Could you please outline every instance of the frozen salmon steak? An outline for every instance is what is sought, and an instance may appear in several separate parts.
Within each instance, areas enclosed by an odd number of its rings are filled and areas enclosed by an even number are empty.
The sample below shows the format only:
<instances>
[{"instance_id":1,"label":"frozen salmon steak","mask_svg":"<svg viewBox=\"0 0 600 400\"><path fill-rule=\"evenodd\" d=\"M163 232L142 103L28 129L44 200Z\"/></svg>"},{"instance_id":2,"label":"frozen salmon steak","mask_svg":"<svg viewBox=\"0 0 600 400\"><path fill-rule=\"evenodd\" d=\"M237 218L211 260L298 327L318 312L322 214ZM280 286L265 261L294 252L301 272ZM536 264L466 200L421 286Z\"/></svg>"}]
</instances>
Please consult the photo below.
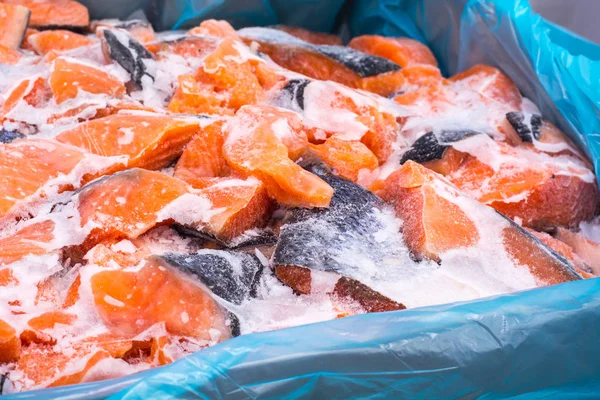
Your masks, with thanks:
<instances>
[{"instance_id":1,"label":"frozen salmon steak","mask_svg":"<svg viewBox=\"0 0 600 400\"><path fill-rule=\"evenodd\" d=\"M210 119L190 117L186 118L146 113L137 115L129 114L116 114L82 123L74 128L60 133L55 139L60 142L71 145L102 156L127 156L127 167L138 167L152 169L158 169L166 166L181 154L185 145L199 130L200 126L211 121Z\"/></svg>"},{"instance_id":2,"label":"frozen salmon steak","mask_svg":"<svg viewBox=\"0 0 600 400\"><path fill-rule=\"evenodd\" d=\"M89 26L89 16L87 8L78 2L71 0L5 0L3 3L20 5L28 8L31 12L29 23L29 27L44 29L67 29L75 31L83 31Z\"/></svg>"},{"instance_id":3,"label":"frozen salmon steak","mask_svg":"<svg viewBox=\"0 0 600 400\"><path fill-rule=\"evenodd\" d=\"M0 46L3 46L7 48L16 49L20 47L24 39L31 13L27 8L20 5L6 4L0 4Z\"/></svg>"},{"instance_id":4,"label":"frozen salmon steak","mask_svg":"<svg viewBox=\"0 0 600 400\"><path fill-rule=\"evenodd\" d=\"M50 76L48 80L52 93L57 103L61 103L65 101L77 97L82 92L93 94L104 94L113 97L119 97L125 94L125 87L123 83L114 77L99 68L83 64L72 59L60 57L53 61Z\"/></svg>"},{"instance_id":5,"label":"frozen salmon steak","mask_svg":"<svg viewBox=\"0 0 600 400\"><path fill-rule=\"evenodd\" d=\"M542 286L581 279L570 263L512 221L486 206L467 196L439 175L412 161L408 161L398 170L389 176L379 194L393 205L399 217L404 221L403 230L407 243L413 252L419 256L443 261L445 253L458 249L476 248L478 246L494 246L489 234L501 239L501 248L495 250L498 257L504 257L507 268L527 268L535 278L537 285Z\"/></svg>"},{"instance_id":6,"label":"frozen salmon steak","mask_svg":"<svg viewBox=\"0 0 600 400\"><path fill-rule=\"evenodd\" d=\"M306 166L307 170L323 179L334 188L334 195L328 208L307 210L303 209L291 209L280 229L280 236L273 257L274 271L280 279L300 293L308 294L312 292L311 275L323 272L331 276L331 291L342 276L350 280L339 284L353 294L352 288L367 288L364 284L391 270L396 273L403 268L403 261L409 261L409 253L399 231L400 222L394 217L393 212L380 198L356 184L336 176L325 166L317 161L309 161ZM387 310L404 308L381 294L375 296L370 289L365 292L366 297L380 298L377 304ZM302 250L307 247L311 248L310 253Z\"/></svg>"},{"instance_id":7,"label":"frozen salmon steak","mask_svg":"<svg viewBox=\"0 0 600 400\"><path fill-rule=\"evenodd\" d=\"M253 41L260 44L259 50L265 53L274 61L283 67L315 79L324 80L332 80L356 88L374 88L381 89L383 95L388 95L400 89L403 83L403 79L400 74L400 66L387 59L372 55L347 47L332 45L313 45L297 38L285 32L274 29L262 28L245 28L238 31L239 35L249 43ZM388 84L375 85L363 84L362 79L371 79L377 75Z\"/></svg>"},{"instance_id":8,"label":"frozen salmon steak","mask_svg":"<svg viewBox=\"0 0 600 400\"><path fill-rule=\"evenodd\" d=\"M270 195L276 200L285 204L308 207L327 207L333 193L332 188L320 178L301 168L290 159L290 155L298 157L307 145L307 140L300 118L293 112L265 106L244 106L226 127L226 137L223 148L225 157L230 166L241 173L255 176L265 184Z\"/></svg>"},{"instance_id":9,"label":"frozen salmon steak","mask_svg":"<svg viewBox=\"0 0 600 400\"><path fill-rule=\"evenodd\" d=\"M94 41L86 36L65 30L52 30L30 34L27 39L29 45L37 54L44 55L52 51L64 51L73 49L84 46L88 46L94 43Z\"/></svg>"}]
</instances>

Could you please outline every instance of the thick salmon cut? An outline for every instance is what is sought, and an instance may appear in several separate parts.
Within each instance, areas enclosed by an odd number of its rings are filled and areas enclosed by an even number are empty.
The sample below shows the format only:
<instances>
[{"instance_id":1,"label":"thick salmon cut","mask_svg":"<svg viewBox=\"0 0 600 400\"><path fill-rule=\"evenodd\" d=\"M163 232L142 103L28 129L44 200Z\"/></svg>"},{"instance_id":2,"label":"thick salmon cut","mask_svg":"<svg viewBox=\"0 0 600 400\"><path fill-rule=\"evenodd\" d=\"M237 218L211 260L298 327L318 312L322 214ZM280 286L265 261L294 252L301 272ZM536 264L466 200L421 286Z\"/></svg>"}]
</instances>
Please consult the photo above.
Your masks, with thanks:
<instances>
[{"instance_id":1,"label":"thick salmon cut","mask_svg":"<svg viewBox=\"0 0 600 400\"><path fill-rule=\"evenodd\" d=\"M327 165L339 176L354 182L357 182L359 174L363 170L371 171L379 166L379 161L375 155L362 143L358 141L348 141L340 139L333 135L321 144L309 144L310 149Z\"/></svg>"},{"instance_id":2,"label":"thick salmon cut","mask_svg":"<svg viewBox=\"0 0 600 400\"><path fill-rule=\"evenodd\" d=\"M0 119L2 118L11 119L11 112L23 102L30 106L37 108L45 106L52 97L51 91L46 79L40 76L33 76L19 81L8 93L5 99L0 112Z\"/></svg>"},{"instance_id":3,"label":"thick salmon cut","mask_svg":"<svg viewBox=\"0 0 600 400\"><path fill-rule=\"evenodd\" d=\"M91 45L95 42L86 36L65 30L54 30L50 31L43 31L29 35L27 39L31 49L35 51L37 54L44 55L53 50L58 51L72 50L79 47Z\"/></svg>"},{"instance_id":4,"label":"thick salmon cut","mask_svg":"<svg viewBox=\"0 0 600 400\"><path fill-rule=\"evenodd\" d=\"M246 231L252 229L264 227L269 220L273 206L265 185L260 180L249 178L245 180L235 179L224 179L205 188L200 192L211 202L214 212L207 221L200 224L189 224L193 227L215 237L225 243L229 242Z\"/></svg>"},{"instance_id":5,"label":"thick salmon cut","mask_svg":"<svg viewBox=\"0 0 600 400\"><path fill-rule=\"evenodd\" d=\"M16 366L17 370L21 372L21 376L15 379L14 383L19 390L29 390L38 388L59 386L84 382L85 375L97 364L103 360L110 357L109 353L103 350L94 350L92 346L79 346L73 351L63 351L59 348L55 349L51 346L35 344L25 347Z\"/></svg>"},{"instance_id":6,"label":"thick salmon cut","mask_svg":"<svg viewBox=\"0 0 600 400\"><path fill-rule=\"evenodd\" d=\"M398 135L398 127L396 119L397 110L383 105L367 94L358 92L336 83L293 79L286 84L276 98L272 100L272 104L298 112L304 117L304 124L308 126L307 134L310 142L318 144L328 137L335 136L346 141L360 141L379 159L380 163L385 162L393 152L393 147Z\"/></svg>"},{"instance_id":7,"label":"thick salmon cut","mask_svg":"<svg viewBox=\"0 0 600 400\"><path fill-rule=\"evenodd\" d=\"M292 112L266 106L247 106L242 108L226 126L226 138L223 148L225 157L230 167L242 174L255 176L265 184L270 195L276 200L283 204L306 207L327 207L334 190L320 178L306 171L292 161L289 156L289 147L285 143L302 143L307 146L306 134L302 129L302 123L298 115Z\"/></svg>"},{"instance_id":8,"label":"thick salmon cut","mask_svg":"<svg viewBox=\"0 0 600 400\"><path fill-rule=\"evenodd\" d=\"M78 318L72 314L66 313L62 311L50 311L32 318L27 321L27 325L20 335L20 339L23 344L28 345L33 343L54 345L58 342L53 331L58 326L59 329L73 324L73 322Z\"/></svg>"},{"instance_id":9,"label":"thick salmon cut","mask_svg":"<svg viewBox=\"0 0 600 400\"><path fill-rule=\"evenodd\" d=\"M211 19L202 21L198 27L193 28L186 33L190 35L208 36L224 38L229 37L237 37L237 34L235 30L228 22L223 20L218 20Z\"/></svg>"},{"instance_id":10,"label":"thick salmon cut","mask_svg":"<svg viewBox=\"0 0 600 400\"><path fill-rule=\"evenodd\" d=\"M29 21L30 15L30 11L25 7L19 5L5 4L0 4L0 45L9 48L16 49L20 47L25 35Z\"/></svg>"},{"instance_id":11,"label":"thick salmon cut","mask_svg":"<svg viewBox=\"0 0 600 400\"><path fill-rule=\"evenodd\" d=\"M49 220L29 225L19 230L15 234L0 238L0 265L5 264L9 264L19 260L28 255L43 255L50 251L50 243L55 239L54 234L55 224L52 220Z\"/></svg>"},{"instance_id":12,"label":"thick salmon cut","mask_svg":"<svg viewBox=\"0 0 600 400\"><path fill-rule=\"evenodd\" d=\"M41 198L59 190L64 185L59 182L54 186L44 186L54 179L72 172L79 163L85 156L83 152L75 148L53 141L41 139L29 139L27 140L17 140L11 143L0 145L0 186L1 190L0 203L0 216L4 216L15 208L35 195ZM26 170L21 168L25 159L27 163Z\"/></svg>"},{"instance_id":13,"label":"thick salmon cut","mask_svg":"<svg viewBox=\"0 0 600 400\"><path fill-rule=\"evenodd\" d=\"M170 111L177 112L219 114L232 114L244 105L255 104L262 100L264 92L257 70L264 61L258 58L240 41L232 37L227 37L220 42L217 48L204 58L202 66L197 70L195 77L188 75L181 75L178 79L178 87L168 107Z\"/></svg>"},{"instance_id":14,"label":"thick salmon cut","mask_svg":"<svg viewBox=\"0 0 600 400\"><path fill-rule=\"evenodd\" d=\"M365 53L385 58L392 61L403 68L411 65L420 64L425 64L437 67L437 61L429 48L423 44L416 40L404 37L386 37L375 35L364 35L353 38L348 44L348 46Z\"/></svg>"},{"instance_id":15,"label":"thick salmon cut","mask_svg":"<svg viewBox=\"0 0 600 400\"><path fill-rule=\"evenodd\" d=\"M305 29L298 27L282 25L276 25L271 28L283 31L308 43L319 45L333 45L340 46L342 45L342 41L340 37L336 35L327 33L319 32L315 32Z\"/></svg>"},{"instance_id":16,"label":"thick salmon cut","mask_svg":"<svg viewBox=\"0 0 600 400\"><path fill-rule=\"evenodd\" d=\"M549 233L533 231L535 230L525 229L557 253L571 262L579 274L580 274L585 278L590 278L594 276L591 266L587 264L585 260L575 253L574 249L566 243L553 237ZM560 228L556 231L564 230L564 228Z\"/></svg>"},{"instance_id":17,"label":"thick salmon cut","mask_svg":"<svg viewBox=\"0 0 600 400\"><path fill-rule=\"evenodd\" d=\"M15 362L19 359L21 352L21 343L16 331L13 327L6 322L0 319L0 363L8 363Z\"/></svg>"},{"instance_id":18,"label":"thick salmon cut","mask_svg":"<svg viewBox=\"0 0 600 400\"><path fill-rule=\"evenodd\" d=\"M356 184L336 176L321 162L307 158L305 168L328 183L335 191L328 208L307 210L303 209L290 209L285 219L286 223L281 226L279 239L272 260L275 273L280 280L300 294L332 293L340 299L349 298L357 302L369 312L374 311L403 309L404 306L371 289L363 283L373 278L380 271L400 270L404 261L409 260L409 255L398 228L399 223L383 201L372 193ZM358 268L355 260L359 258L362 268ZM313 284L316 275L320 284ZM310 253L303 250L307 246L311 248Z\"/></svg>"},{"instance_id":19,"label":"thick salmon cut","mask_svg":"<svg viewBox=\"0 0 600 400\"><path fill-rule=\"evenodd\" d=\"M154 114L131 115L127 114L116 114L102 118L91 120L78 125L74 128L63 132L56 137L57 141L77 147L102 156L127 156L126 165L131 168L136 167L151 169L159 169L166 166L181 154L186 143L198 132L203 120L194 117L186 118Z\"/></svg>"},{"instance_id":20,"label":"thick salmon cut","mask_svg":"<svg viewBox=\"0 0 600 400\"><path fill-rule=\"evenodd\" d=\"M500 142L492 144L488 140L487 152L490 163L473 156L466 157L458 167L447 176L457 186L482 202L511 217L521 219L523 225L540 231L549 230L557 226L574 227L584 220L588 220L594 215L599 198L598 190L593 175L586 164L571 156L547 157L526 148L515 148Z\"/></svg>"},{"instance_id":21,"label":"thick salmon cut","mask_svg":"<svg viewBox=\"0 0 600 400\"><path fill-rule=\"evenodd\" d=\"M78 96L82 92L93 94L104 94L111 97L119 97L125 94L126 90L124 84L115 77L98 68L80 63L72 59L59 57L53 61L50 76L48 80L52 93L58 104Z\"/></svg>"},{"instance_id":22,"label":"thick salmon cut","mask_svg":"<svg viewBox=\"0 0 600 400\"><path fill-rule=\"evenodd\" d=\"M403 221L403 231L407 244L416 255L436 260L443 260L444 253L457 250L492 245L489 239L484 239L482 235L490 235L490 226L494 226L505 252L502 256L516 268L527 268L535 278L538 286L544 286L573 280L582 279L570 263L509 219L463 194L454 186L439 175L412 161L407 161L402 167L387 178L383 188L377 192L384 199L393 205L398 215Z\"/></svg>"},{"instance_id":23,"label":"thick salmon cut","mask_svg":"<svg viewBox=\"0 0 600 400\"><path fill-rule=\"evenodd\" d=\"M187 336L206 341L221 341L231 337L227 314L210 295L207 289L183 277L172 267L167 266L159 260L151 257L137 270L118 269L99 271L91 276L90 285L95 307L103 321L115 333L125 335L135 335L157 323L164 323L168 332L175 335Z\"/></svg>"},{"instance_id":24,"label":"thick salmon cut","mask_svg":"<svg viewBox=\"0 0 600 400\"><path fill-rule=\"evenodd\" d=\"M349 47L325 45L313 45L279 30L264 28L244 28L237 32L247 43L256 42L260 45L259 50L265 53L276 63L285 68L318 80L330 80L341 83L353 88L368 88L385 90L383 95L390 95L401 88L394 86L403 84L403 79L398 80L395 74L401 69L398 65L386 59L364 53ZM384 76L389 76L388 85L380 84L362 84L362 79L375 77L376 75L385 80Z\"/></svg>"},{"instance_id":25,"label":"thick salmon cut","mask_svg":"<svg viewBox=\"0 0 600 400\"><path fill-rule=\"evenodd\" d=\"M219 40L215 38L203 36L186 36L179 38L170 40L158 41L146 44L146 48L151 52L156 55L158 59L161 59L162 53L172 54L188 58L201 58L213 52L219 46Z\"/></svg>"},{"instance_id":26,"label":"thick salmon cut","mask_svg":"<svg viewBox=\"0 0 600 400\"><path fill-rule=\"evenodd\" d=\"M476 65L451 77L449 81L456 82L460 82L480 94L496 101L510 105L514 109L520 109L522 98L520 92L512 80L501 71L493 67L485 65Z\"/></svg>"},{"instance_id":27,"label":"thick salmon cut","mask_svg":"<svg viewBox=\"0 0 600 400\"><path fill-rule=\"evenodd\" d=\"M18 51L14 49L0 45L0 65L4 64L6 65L10 65L15 64L19 61L21 57L21 53Z\"/></svg>"},{"instance_id":28,"label":"thick salmon cut","mask_svg":"<svg viewBox=\"0 0 600 400\"><path fill-rule=\"evenodd\" d=\"M424 86L444 85L446 81L443 77L440 71L436 66L427 64L415 64L402 68L401 73L405 80L405 86L402 87L403 90L409 91L412 89Z\"/></svg>"},{"instance_id":29,"label":"thick salmon cut","mask_svg":"<svg viewBox=\"0 0 600 400\"><path fill-rule=\"evenodd\" d=\"M83 187L78 193L78 207L81 217L81 225L85 226L90 221L96 226L85 241L92 244L89 248L102 240L117 240L125 238L136 238L157 224L159 219L157 214L171 202L188 192L187 186L184 182L161 173L139 169L131 169L102 178Z\"/></svg>"},{"instance_id":30,"label":"thick salmon cut","mask_svg":"<svg viewBox=\"0 0 600 400\"><path fill-rule=\"evenodd\" d=\"M83 31L89 26L89 16L87 8L76 1L68 0L4 0L4 3L20 5L28 8L31 12L29 26L33 28L46 29L60 29L62 28L77 31Z\"/></svg>"},{"instance_id":31,"label":"thick salmon cut","mask_svg":"<svg viewBox=\"0 0 600 400\"><path fill-rule=\"evenodd\" d=\"M91 32L96 32L98 36L101 36L100 28L112 28L125 30L133 37L141 43L146 44L156 40L156 36L153 27L149 22L138 19L134 19L123 21L109 19L107 20L92 21L90 28Z\"/></svg>"},{"instance_id":32,"label":"thick salmon cut","mask_svg":"<svg viewBox=\"0 0 600 400\"><path fill-rule=\"evenodd\" d=\"M579 232L575 232L562 228L558 228L555 234L556 239L557 239L569 246L575 253L579 257L590 267L594 275L600 275L600 243L598 243L589 239Z\"/></svg>"},{"instance_id":33,"label":"thick salmon cut","mask_svg":"<svg viewBox=\"0 0 600 400\"><path fill-rule=\"evenodd\" d=\"M224 121L219 120L201 128L199 132L186 146L175 167L174 177L183 180L195 188L203 188L215 182L220 180L220 178L230 176L231 171L223 154L224 135L222 126Z\"/></svg>"}]
</instances>

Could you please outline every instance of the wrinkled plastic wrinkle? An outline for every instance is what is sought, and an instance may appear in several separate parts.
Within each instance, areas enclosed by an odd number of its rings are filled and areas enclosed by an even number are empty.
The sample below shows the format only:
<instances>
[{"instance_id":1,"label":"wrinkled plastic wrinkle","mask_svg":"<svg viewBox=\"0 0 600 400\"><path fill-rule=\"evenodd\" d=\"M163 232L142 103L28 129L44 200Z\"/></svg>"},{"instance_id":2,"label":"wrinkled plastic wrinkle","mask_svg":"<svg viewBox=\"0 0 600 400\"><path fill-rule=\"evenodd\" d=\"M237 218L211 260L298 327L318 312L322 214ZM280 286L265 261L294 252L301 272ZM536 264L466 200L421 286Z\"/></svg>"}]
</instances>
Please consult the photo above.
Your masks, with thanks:
<instances>
[{"instance_id":1,"label":"wrinkled plastic wrinkle","mask_svg":"<svg viewBox=\"0 0 600 400\"><path fill-rule=\"evenodd\" d=\"M80 395L95 393L87 398L104 397L111 388L115 392L110 399L181 398L225 398L230 399L323 396L338 398L373 396L384 398L418 397L423 398L471 398L498 399L527 393L527 399L539 399L559 393L561 399L594 397L600 389L600 382L596 379L600 366L599 348L600 326L600 279L591 279L487 299L387 313L377 313L288 329L242 336L194 354L172 364L136 375L111 381L18 394L6 399L48 398L76 393ZM132 382L131 386L123 390L123 385ZM94 391L104 387L102 395Z\"/></svg>"}]
</instances>

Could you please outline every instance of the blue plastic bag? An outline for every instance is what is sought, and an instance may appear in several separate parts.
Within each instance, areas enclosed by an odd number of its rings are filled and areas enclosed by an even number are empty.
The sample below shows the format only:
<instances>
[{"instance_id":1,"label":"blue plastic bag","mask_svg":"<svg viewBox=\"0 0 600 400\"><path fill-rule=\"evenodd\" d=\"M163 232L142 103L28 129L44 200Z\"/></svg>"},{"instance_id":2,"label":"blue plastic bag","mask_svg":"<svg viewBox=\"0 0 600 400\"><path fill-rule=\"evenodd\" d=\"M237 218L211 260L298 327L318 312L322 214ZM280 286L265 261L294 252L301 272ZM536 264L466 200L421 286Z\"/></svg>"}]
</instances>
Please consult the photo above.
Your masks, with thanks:
<instances>
[{"instance_id":1,"label":"blue plastic bag","mask_svg":"<svg viewBox=\"0 0 600 400\"><path fill-rule=\"evenodd\" d=\"M600 388L600 279L593 279L470 302L354 317L278 331L242 336L192 355L170 365L116 380L24 393L6 397L17 399L40 399L53 397L135 399L170 397L195 398L304 398L312 396L323 398L467 398L570 399L599 398ZM348 26L353 34L375 33L394 36L407 35L429 43L444 70L451 74L477 63L487 63L499 67L513 79L524 93L539 105L545 116L557 123L586 149L600 173L600 48L544 20L533 13L526 0L355 0L348 14ZM342 1L199 1L169 0L168 14L162 14L162 24L177 27L198 23L198 19L213 17L230 18L240 25L286 23L327 31L336 26L336 16L342 8Z\"/></svg>"}]
</instances>

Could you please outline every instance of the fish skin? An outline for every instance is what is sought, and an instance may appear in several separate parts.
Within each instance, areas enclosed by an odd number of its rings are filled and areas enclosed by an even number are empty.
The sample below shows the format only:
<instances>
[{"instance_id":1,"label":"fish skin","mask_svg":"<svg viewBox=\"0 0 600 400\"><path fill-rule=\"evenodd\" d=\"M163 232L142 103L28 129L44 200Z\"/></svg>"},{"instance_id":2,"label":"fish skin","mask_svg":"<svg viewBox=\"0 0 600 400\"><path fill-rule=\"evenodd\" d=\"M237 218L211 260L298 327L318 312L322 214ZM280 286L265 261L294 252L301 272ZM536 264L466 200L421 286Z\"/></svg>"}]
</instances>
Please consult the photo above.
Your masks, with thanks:
<instances>
[{"instance_id":1,"label":"fish skin","mask_svg":"<svg viewBox=\"0 0 600 400\"><path fill-rule=\"evenodd\" d=\"M529 126L524 123L525 115L521 112L510 112L505 115L507 119L515 131L524 142L532 143L534 139L539 140L541 135L542 117L536 114L531 115L530 124Z\"/></svg>"},{"instance_id":2,"label":"fish skin","mask_svg":"<svg viewBox=\"0 0 600 400\"><path fill-rule=\"evenodd\" d=\"M157 258L185 273L193 276L207 286L212 293L234 304L238 305L248 298L256 296L257 285L263 270L263 265L256 256L246 253L221 250L215 250L210 253L198 254L185 254L167 253ZM234 266L229 262L228 257L234 257L238 259L242 268L242 272L234 270Z\"/></svg>"},{"instance_id":3,"label":"fish skin","mask_svg":"<svg viewBox=\"0 0 600 400\"><path fill-rule=\"evenodd\" d=\"M543 251L549 254L560 266L573 280L581 280L583 278L575 268L571 262L524 228L502 213L494 209L494 211L503 218L515 229L519 231L521 235L541 249Z\"/></svg>"},{"instance_id":4,"label":"fish skin","mask_svg":"<svg viewBox=\"0 0 600 400\"><path fill-rule=\"evenodd\" d=\"M481 133L473 130L444 130L440 132L439 137L432 132L429 132L417 139L413 144L403 155L400 161L401 165L410 160L419 163L424 163L430 161L441 159L444 153L450 146L448 143L456 142Z\"/></svg>"},{"instance_id":5,"label":"fish skin","mask_svg":"<svg viewBox=\"0 0 600 400\"><path fill-rule=\"evenodd\" d=\"M275 101L280 107L296 111L300 111L304 110L304 92L307 86L311 81L308 79L291 79L286 84L276 98Z\"/></svg>"},{"instance_id":6,"label":"fish skin","mask_svg":"<svg viewBox=\"0 0 600 400\"><path fill-rule=\"evenodd\" d=\"M319 45L315 47L318 52L338 62L356 73L363 78L374 76L386 73L400 70L402 68L391 61L381 57L370 55L348 47L327 45Z\"/></svg>"},{"instance_id":7,"label":"fish skin","mask_svg":"<svg viewBox=\"0 0 600 400\"><path fill-rule=\"evenodd\" d=\"M280 230L279 240L273 256L273 264L283 266L299 266L311 269L334 272L352 278L354 274L352 268L357 266L348 265L334 259L331 249L341 248L349 239L354 241L365 250L362 252L368 255L378 253L385 254L390 251L385 245L376 241L372 234L374 230L381 226L381 222L377 218L377 213L387 208L383 200L371 192L352 182L336 176L321 162L310 161L303 167L308 171L316 175L332 186L335 192L331 201L329 208L319 209L315 208L311 209L295 208L288 211ZM322 246L314 246L309 253L305 251L307 243L321 242ZM327 228L315 230L313 221L325 226Z\"/></svg>"},{"instance_id":8,"label":"fish skin","mask_svg":"<svg viewBox=\"0 0 600 400\"><path fill-rule=\"evenodd\" d=\"M152 54L144 46L125 31L118 31L118 35L123 35L127 37L129 41L129 46L125 46L118 38L114 31L110 29L103 29L102 34L106 48L106 52L110 59L125 69L130 74L131 80L135 88L141 88L142 82L142 78L145 74L154 80L153 76L149 74L143 60L153 58Z\"/></svg>"},{"instance_id":9,"label":"fish skin","mask_svg":"<svg viewBox=\"0 0 600 400\"><path fill-rule=\"evenodd\" d=\"M0 143L5 143L3 144L9 143L17 139L20 139L25 138L25 135L19 132L15 131L10 131L2 129L0 129Z\"/></svg>"},{"instance_id":10,"label":"fish skin","mask_svg":"<svg viewBox=\"0 0 600 400\"><path fill-rule=\"evenodd\" d=\"M374 76L381 74L401 70L400 66L389 60L381 57L371 55L348 47L332 45L314 45L297 38L285 32L274 29L253 27L239 30L238 34L243 37L265 43L297 46L323 55L333 60L359 75L362 78Z\"/></svg>"}]
</instances>

